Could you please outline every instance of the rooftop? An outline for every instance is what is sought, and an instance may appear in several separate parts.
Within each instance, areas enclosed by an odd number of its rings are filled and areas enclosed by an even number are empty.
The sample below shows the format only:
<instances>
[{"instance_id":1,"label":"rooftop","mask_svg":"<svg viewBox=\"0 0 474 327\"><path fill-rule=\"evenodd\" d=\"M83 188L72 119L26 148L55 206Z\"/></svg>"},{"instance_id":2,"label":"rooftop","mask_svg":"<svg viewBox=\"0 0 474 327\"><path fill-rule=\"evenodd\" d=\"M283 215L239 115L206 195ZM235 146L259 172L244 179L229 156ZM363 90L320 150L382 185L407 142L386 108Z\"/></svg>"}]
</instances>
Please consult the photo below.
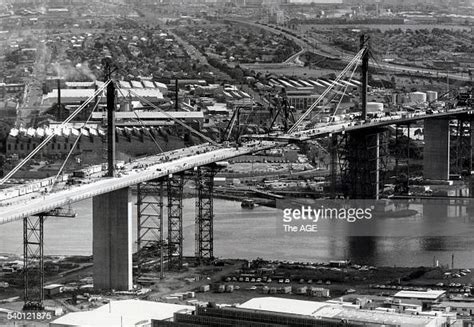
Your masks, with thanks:
<instances>
[{"instance_id":1,"label":"rooftop","mask_svg":"<svg viewBox=\"0 0 474 327\"><path fill-rule=\"evenodd\" d=\"M323 308L316 313L316 317L327 318L334 318L340 320L354 321L367 323L374 322L391 325L406 326L426 326L436 318L428 316L420 316L397 313L376 311L377 310L363 310L347 308L343 308L342 306L328 306Z\"/></svg>"},{"instance_id":2,"label":"rooftop","mask_svg":"<svg viewBox=\"0 0 474 327\"><path fill-rule=\"evenodd\" d=\"M289 313L294 314L305 315L310 316L315 314L319 310L324 307L331 306L328 304L323 302L307 301L273 297L260 297L258 298L254 298L238 306L240 308L268 311L277 312Z\"/></svg>"},{"instance_id":3,"label":"rooftop","mask_svg":"<svg viewBox=\"0 0 474 327\"><path fill-rule=\"evenodd\" d=\"M137 99L137 95L141 97L146 98L151 101L160 100L164 100L163 95L159 89L130 88L132 89L119 89L117 94L118 98L131 97L132 100ZM80 88L76 89L61 89L61 100L64 102L77 102L84 101L94 95L95 90L91 88ZM43 97L45 101L49 101L56 102L58 95L58 89L54 89ZM104 95L101 100L102 102L106 102L105 96L106 92L104 91Z\"/></svg>"},{"instance_id":4,"label":"rooftop","mask_svg":"<svg viewBox=\"0 0 474 327\"><path fill-rule=\"evenodd\" d=\"M443 307L447 307L464 308L474 308L474 302L462 302L444 301L440 303L436 306Z\"/></svg>"},{"instance_id":5,"label":"rooftop","mask_svg":"<svg viewBox=\"0 0 474 327\"><path fill-rule=\"evenodd\" d=\"M429 299L434 300L445 294L445 291L441 290L431 290L427 291L401 291L397 292L394 296L396 298L412 298L425 299Z\"/></svg>"},{"instance_id":6,"label":"rooftop","mask_svg":"<svg viewBox=\"0 0 474 327\"><path fill-rule=\"evenodd\" d=\"M364 323L374 323L404 326L411 326L415 327L432 325L433 319L443 319L443 318L432 316L417 316L408 314L387 312L383 312L372 310L364 310L351 308L338 304L330 303L270 297L253 298L237 307L241 308L286 313L309 316L321 319L325 318L328 319L345 320Z\"/></svg>"},{"instance_id":7,"label":"rooftop","mask_svg":"<svg viewBox=\"0 0 474 327\"><path fill-rule=\"evenodd\" d=\"M153 320L164 320L171 319L176 312L183 311L194 310L194 306L180 305L150 301L132 300L124 300L120 301L113 301L92 311L69 313L51 322L49 326L136 326L140 322Z\"/></svg>"}]
</instances>

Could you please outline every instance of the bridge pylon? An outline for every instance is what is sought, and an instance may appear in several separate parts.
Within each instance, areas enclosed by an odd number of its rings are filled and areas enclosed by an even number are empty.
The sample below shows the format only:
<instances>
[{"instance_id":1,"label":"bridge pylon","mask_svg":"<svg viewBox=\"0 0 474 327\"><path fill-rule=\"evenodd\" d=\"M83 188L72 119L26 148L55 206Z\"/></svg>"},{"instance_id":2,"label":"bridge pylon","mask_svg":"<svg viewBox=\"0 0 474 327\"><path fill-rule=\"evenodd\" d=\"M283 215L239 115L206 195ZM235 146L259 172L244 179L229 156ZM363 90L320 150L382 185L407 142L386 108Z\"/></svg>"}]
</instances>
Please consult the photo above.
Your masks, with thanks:
<instances>
[{"instance_id":1,"label":"bridge pylon","mask_svg":"<svg viewBox=\"0 0 474 327\"><path fill-rule=\"evenodd\" d=\"M160 262L160 278L163 278L163 259L164 255L163 222L163 205L164 183L163 179L159 179L143 183L137 184L137 251L136 255L137 273L137 278L143 274L146 260L158 258Z\"/></svg>"},{"instance_id":2,"label":"bridge pylon","mask_svg":"<svg viewBox=\"0 0 474 327\"><path fill-rule=\"evenodd\" d=\"M183 225L182 221L183 205L183 196L184 176L183 172L175 175L168 177L167 183L168 209L168 267L170 270L175 269L181 269L183 262Z\"/></svg>"},{"instance_id":3,"label":"bridge pylon","mask_svg":"<svg viewBox=\"0 0 474 327\"><path fill-rule=\"evenodd\" d=\"M213 196L214 180L217 170L214 166L205 166L197 168L196 180L195 178L197 192L196 205L195 232L195 256L199 264L200 263L207 260L211 260L214 258L213 247L213 235L214 213Z\"/></svg>"},{"instance_id":4,"label":"bridge pylon","mask_svg":"<svg viewBox=\"0 0 474 327\"><path fill-rule=\"evenodd\" d=\"M93 197L93 266L94 288L100 290L131 290L133 285L132 244L132 199L130 186L120 189L99 195Z\"/></svg>"},{"instance_id":5,"label":"bridge pylon","mask_svg":"<svg viewBox=\"0 0 474 327\"><path fill-rule=\"evenodd\" d=\"M450 137L449 118L442 118L440 119L428 119L424 120L424 138L423 161L423 174L425 179L440 180L449 180L450 162Z\"/></svg>"}]
</instances>

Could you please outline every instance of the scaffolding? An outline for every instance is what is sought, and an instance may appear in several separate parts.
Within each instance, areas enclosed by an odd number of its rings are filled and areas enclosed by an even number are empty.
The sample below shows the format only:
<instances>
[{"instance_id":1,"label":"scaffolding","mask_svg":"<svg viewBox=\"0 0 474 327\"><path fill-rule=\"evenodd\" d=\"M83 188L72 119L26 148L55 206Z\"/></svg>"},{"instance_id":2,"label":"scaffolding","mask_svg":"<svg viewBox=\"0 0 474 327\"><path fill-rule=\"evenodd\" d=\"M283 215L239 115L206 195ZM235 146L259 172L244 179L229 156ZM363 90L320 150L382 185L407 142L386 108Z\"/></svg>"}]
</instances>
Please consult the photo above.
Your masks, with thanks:
<instances>
[{"instance_id":1,"label":"scaffolding","mask_svg":"<svg viewBox=\"0 0 474 327\"><path fill-rule=\"evenodd\" d=\"M337 143L338 139L336 134L331 135L330 146L330 176L331 198L335 198L336 194L337 174Z\"/></svg>"},{"instance_id":2,"label":"scaffolding","mask_svg":"<svg viewBox=\"0 0 474 327\"><path fill-rule=\"evenodd\" d=\"M386 131L382 129L378 130L352 132L344 134L345 142L341 155L341 173L344 194L350 198L357 199L378 199L383 191L384 181L387 168L387 135Z\"/></svg>"},{"instance_id":3,"label":"scaffolding","mask_svg":"<svg viewBox=\"0 0 474 327\"><path fill-rule=\"evenodd\" d=\"M183 261L183 236L182 213L183 205L182 201L184 181L184 176L182 173L175 175L168 178L167 183L168 209L168 266L170 270L175 269L181 269Z\"/></svg>"},{"instance_id":4,"label":"scaffolding","mask_svg":"<svg viewBox=\"0 0 474 327\"><path fill-rule=\"evenodd\" d=\"M395 138L394 151L393 155L395 159L395 163L394 172L397 177L397 182L395 188L395 193L398 195L409 195L410 164L410 156L411 128L411 124L407 122L406 126L407 130L407 136L404 143L403 135L404 137L403 128L400 132L400 129L405 125L395 125Z\"/></svg>"},{"instance_id":5,"label":"scaffolding","mask_svg":"<svg viewBox=\"0 0 474 327\"><path fill-rule=\"evenodd\" d=\"M213 195L214 177L218 171L212 166L205 167L201 167L197 168L196 183L197 192L196 205L195 232L195 257L199 263L204 261L213 259L213 222L214 218L213 201Z\"/></svg>"},{"instance_id":6,"label":"scaffolding","mask_svg":"<svg viewBox=\"0 0 474 327\"><path fill-rule=\"evenodd\" d=\"M160 266L160 277L163 278L163 260L164 254L163 225L163 196L164 184L162 179L137 184L137 254L136 258L137 272L137 277L143 276L146 260L159 258Z\"/></svg>"},{"instance_id":7,"label":"scaffolding","mask_svg":"<svg viewBox=\"0 0 474 327\"><path fill-rule=\"evenodd\" d=\"M23 251L24 259L23 275L24 283L24 305L23 310L44 310L44 288L44 267L43 238L44 232L43 228L45 216L43 213L37 216L25 217L23 220L23 243L24 247Z\"/></svg>"},{"instance_id":8,"label":"scaffolding","mask_svg":"<svg viewBox=\"0 0 474 327\"><path fill-rule=\"evenodd\" d=\"M457 175L468 175L472 170L472 147L471 126L472 122L469 118L463 117L450 123L450 174Z\"/></svg>"}]
</instances>

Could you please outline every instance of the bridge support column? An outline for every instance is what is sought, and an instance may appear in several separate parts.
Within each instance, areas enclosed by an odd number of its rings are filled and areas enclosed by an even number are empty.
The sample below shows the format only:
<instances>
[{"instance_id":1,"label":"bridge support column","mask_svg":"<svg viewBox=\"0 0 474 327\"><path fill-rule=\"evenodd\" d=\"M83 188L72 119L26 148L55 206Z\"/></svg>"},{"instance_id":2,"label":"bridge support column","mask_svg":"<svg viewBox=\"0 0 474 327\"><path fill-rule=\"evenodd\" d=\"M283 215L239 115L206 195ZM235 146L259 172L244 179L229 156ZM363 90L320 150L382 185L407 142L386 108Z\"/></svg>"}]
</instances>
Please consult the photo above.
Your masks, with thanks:
<instances>
[{"instance_id":1,"label":"bridge support column","mask_svg":"<svg viewBox=\"0 0 474 327\"><path fill-rule=\"evenodd\" d=\"M182 213L183 206L182 201L184 178L184 174L178 174L168 178L167 184L168 206L168 265L169 269L178 269L182 268L183 248L183 236Z\"/></svg>"},{"instance_id":2,"label":"bridge support column","mask_svg":"<svg viewBox=\"0 0 474 327\"><path fill-rule=\"evenodd\" d=\"M217 172L213 167L201 167L197 169L196 185L197 191L195 229L195 257L199 263L204 261L213 259L213 220L214 218L213 195L214 177Z\"/></svg>"},{"instance_id":3,"label":"bridge support column","mask_svg":"<svg viewBox=\"0 0 474 327\"><path fill-rule=\"evenodd\" d=\"M450 162L450 152L449 119L428 119L424 121L424 141L423 164L424 179L444 180L449 180Z\"/></svg>"},{"instance_id":4,"label":"bridge support column","mask_svg":"<svg viewBox=\"0 0 474 327\"><path fill-rule=\"evenodd\" d=\"M93 240L94 288L105 290L127 290L131 289L133 285L132 280L132 205L130 188L129 187L93 197Z\"/></svg>"},{"instance_id":5,"label":"bridge support column","mask_svg":"<svg viewBox=\"0 0 474 327\"><path fill-rule=\"evenodd\" d=\"M37 215L39 216L25 217L23 221L23 238L24 252L23 250L24 260L23 276L24 282L24 310L44 310L43 302L44 300L44 289L43 291L44 281L43 242L43 226L45 215Z\"/></svg>"},{"instance_id":6,"label":"bridge support column","mask_svg":"<svg viewBox=\"0 0 474 327\"><path fill-rule=\"evenodd\" d=\"M138 269L137 276L140 277L143 272L143 265L146 260L157 258L160 260L160 277L163 278L163 248L164 244L163 239L163 179L137 184L137 250L136 261Z\"/></svg>"},{"instance_id":7,"label":"bridge support column","mask_svg":"<svg viewBox=\"0 0 474 327\"><path fill-rule=\"evenodd\" d=\"M346 187L345 191L346 195L352 198L378 199L383 190L387 159L387 136L385 131L379 130L368 132L355 132L347 133L345 147L344 151L346 164L343 172L343 183Z\"/></svg>"}]
</instances>

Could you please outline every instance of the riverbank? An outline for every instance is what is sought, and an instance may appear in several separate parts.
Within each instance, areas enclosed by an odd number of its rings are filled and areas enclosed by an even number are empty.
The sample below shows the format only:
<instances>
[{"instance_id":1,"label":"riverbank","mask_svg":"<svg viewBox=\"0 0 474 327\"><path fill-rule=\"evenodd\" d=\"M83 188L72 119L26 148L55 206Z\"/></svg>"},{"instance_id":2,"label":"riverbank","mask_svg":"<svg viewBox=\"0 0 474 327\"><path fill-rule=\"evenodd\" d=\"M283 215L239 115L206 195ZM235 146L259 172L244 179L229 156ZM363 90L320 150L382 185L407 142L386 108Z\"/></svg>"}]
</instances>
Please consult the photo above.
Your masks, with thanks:
<instances>
[{"instance_id":1,"label":"riverbank","mask_svg":"<svg viewBox=\"0 0 474 327\"><path fill-rule=\"evenodd\" d=\"M368 266L341 260L326 262L296 262L290 261L257 259L250 261L243 259L218 259L207 265L196 266L193 258L185 257L184 269L177 271L165 271L164 279L159 279L159 269L146 271L146 282L132 292L101 292L93 290L90 286L93 282L91 265L81 270L62 276L46 276L46 284L58 283L63 288L56 294L51 294L46 297L45 306L59 308L66 312L91 310L115 300L138 299L186 304L191 300L196 304L211 302L232 304L244 302L252 298L271 295L278 297L322 301L338 298L347 294L355 294L359 297L384 297L391 296L401 290L423 291L436 289L445 291L450 296L469 298L465 294L471 294L471 286L474 281L472 269L452 269L437 267L384 267ZM0 301L6 298L13 299L0 304L0 308L17 312L22 311L22 287L17 285L6 288L0 293ZM60 262L71 262L79 265L90 261L90 256L64 257ZM9 321L0 312L0 325L8 325ZM183 293L191 294L191 298L178 296ZM317 291L311 293L305 291L313 288ZM222 292L222 287L230 291Z\"/></svg>"}]
</instances>

